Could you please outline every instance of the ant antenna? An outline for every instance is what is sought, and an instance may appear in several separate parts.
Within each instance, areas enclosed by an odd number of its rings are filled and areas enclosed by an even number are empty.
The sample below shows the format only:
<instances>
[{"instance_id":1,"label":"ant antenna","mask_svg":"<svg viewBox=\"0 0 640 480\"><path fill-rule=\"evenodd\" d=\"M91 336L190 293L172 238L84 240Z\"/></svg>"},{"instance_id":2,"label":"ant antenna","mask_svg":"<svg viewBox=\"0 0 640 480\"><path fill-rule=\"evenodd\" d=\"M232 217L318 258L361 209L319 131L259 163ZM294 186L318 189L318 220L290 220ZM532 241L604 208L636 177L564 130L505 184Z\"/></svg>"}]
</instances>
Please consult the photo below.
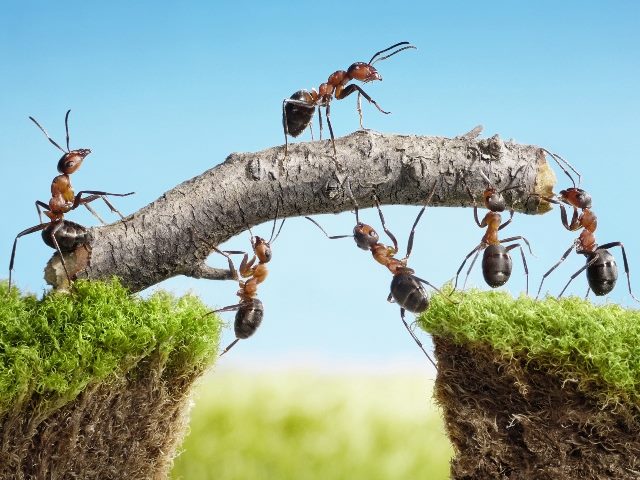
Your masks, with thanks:
<instances>
[{"instance_id":1,"label":"ant antenna","mask_svg":"<svg viewBox=\"0 0 640 480\"><path fill-rule=\"evenodd\" d=\"M388 58L404 50L409 49L417 49L417 47L411 45L406 41L400 42L385 49L378 52L373 55L368 64L372 65L377 62ZM394 48L402 45L408 45L401 48L385 56L376 59L377 56Z\"/></svg>"},{"instance_id":2,"label":"ant antenna","mask_svg":"<svg viewBox=\"0 0 640 480\"><path fill-rule=\"evenodd\" d=\"M69 140L69 135L68 120L71 109L66 112L65 119L66 139L67 152L68 151L70 151Z\"/></svg>"},{"instance_id":3,"label":"ant antenna","mask_svg":"<svg viewBox=\"0 0 640 480\"><path fill-rule=\"evenodd\" d=\"M518 188L520 187L517 185L512 185L512 184L515 180L516 179L518 174L521 170L525 168L525 165L521 165L516 171L513 175L510 182L509 182L508 186L498 192L502 193L506 191Z\"/></svg>"},{"instance_id":4,"label":"ant antenna","mask_svg":"<svg viewBox=\"0 0 640 480\"><path fill-rule=\"evenodd\" d=\"M286 218L283 218L282 223L281 223L277 233L274 239L274 234L276 226L278 216L279 208L279 202L277 202L276 210L276 214L274 218L274 222L273 224L271 236L268 242L270 244L275 241L278 237L280 233L285 222Z\"/></svg>"},{"instance_id":5,"label":"ant antenna","mask_svg":"<svg viewBox=\"0 0 640 480\"><path fill-rule=\"evenodd\" d=\"M487 182L487 186L490 187L492 186L492 182L490 180L484 172L483 170L479 170L479 171L481 175L485 180Z\"/></svg>"},{"instance_id":6,"label":"ant antenna","mask_svg":"<svg viewBox=\"0 0 640 480\"><path fill-rule=\"evenodd\" d=\"M552 157L567 176L569 177L573 184L573 187L576 188L580 186L581 180L581 176L579 173L571 164L558 154L551 153L551 152L543 148L542 149L543 151ZM578 179L578 186L574 179L568 171L564 168L562 164L566 165L570 169L577 175Z\"/></svg>"},{"instance_id":7,"label":"ant antenna","mask_svg":"<svg viewBox=\"0 0 640 480\"><path fill-rule=\"evenodd\" d=\"M64 153L70 153L62 148L50 137L46 131L33 117L29 116L28 118L35 123L36 126L44 133L47 138L53 145ZM68 116L68 111L67 114ZM68 147L68 142L67 145Z\"/></svg>"},{"instance_id":8,"label":"ant antenna","mask_svg":"<svg viewBox=\"0 0 640 480\"><path fill-rule=\"evenodd\" d=\"M352 201L354 205L354 209L356 218L356 223L360 223L359 218L359 206L352 192L350 185L350 181L351 180L347 181L347 186L348 194Z\"/></svg>"}]
</instances>

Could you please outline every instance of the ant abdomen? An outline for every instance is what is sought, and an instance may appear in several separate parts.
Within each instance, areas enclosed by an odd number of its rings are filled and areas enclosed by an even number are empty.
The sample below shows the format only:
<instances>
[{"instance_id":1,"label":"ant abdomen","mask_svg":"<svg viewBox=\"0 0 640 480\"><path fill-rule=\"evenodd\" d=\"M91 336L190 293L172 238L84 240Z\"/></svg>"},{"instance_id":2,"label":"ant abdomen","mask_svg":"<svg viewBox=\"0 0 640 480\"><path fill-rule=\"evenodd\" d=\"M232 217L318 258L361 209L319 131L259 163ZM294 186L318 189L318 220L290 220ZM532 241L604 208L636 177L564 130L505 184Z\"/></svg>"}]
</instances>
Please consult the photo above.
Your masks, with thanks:
<instances>
[{"instance_id":1,"label":"ant abdomen","mask_svg":"<svg viewBox=\"0 0 640 480\"><path fill-rule=\"evenodd\" d=\"M423 286L412 274L406 273L395 274L392 280L390 289L393 299L397 302L399 306L413 313L420 313L428 309L429 303L429 298Z\"/></svg>"},{"instance_id":2,"label":"ant abdomen","mask_svg":"<svg viewBox=\"0 0 640 480\"><path fill-rule=\"evenodd\" d=\"M253 335L262 322L264 311L263 304L258 298L254 298L249 302L241 304L235 316L235 322L234 327L236 338L241 339L245 339Z\"/></svg>"},{"instance_id":3,"label":"ant abdomen","mask_svg":"<svg viewBox=\"0 0 640 480\"><path fill-rule=\"evenodd\" d=\"M307 127L311 123L315 110L314 100L310 92L304 89L296 92L289 98L295 102L287 102L284 107L285 113L287 133L293 137L299 136Z\"/></svg>"},{"instance_id":4,"label":"ant abdomen","mask_svg":"<svg viewBox=\"0 0 640 480\"><path fill-rule=\"evenodd\" d=\"M89 237L88 230L81 225L71 221L63 220L62 222L62 226L56 229L54 235L61 252L68 253L72 252L79 246L88 242ZM56 248L52 238L51 233L58 224L56 223L52 223L41 232L42 238L45 244L54 249Z\"/></svg>"},{"instance_id":5,"label":"ant abdomen","mask_svg":"<svg viewBox=\"0 0 640 480\"><path fill-rule=\"evenodd\" d=\"M490 287L495 288L502 286L509 280L512 270L512 260L506 248L502 245L488 245L484 251L482 262L482 270L485 281Z\"/></svg>"},{"instance_id":6,"label":"ant abdomen","mask_svg":"<svg viewBox=\"0 0 640 480\"><path fill-rule=\"evenodd\" d=\"M586 257L587 264L593 260L594 254L599 258L592 264L587 267L587 278L589 286L597 296L605 295L612 291L615 286L618 276L618 272L617 265L613 256L608 250L602 249L594 252Z\"/></svg>"}]
</instances>

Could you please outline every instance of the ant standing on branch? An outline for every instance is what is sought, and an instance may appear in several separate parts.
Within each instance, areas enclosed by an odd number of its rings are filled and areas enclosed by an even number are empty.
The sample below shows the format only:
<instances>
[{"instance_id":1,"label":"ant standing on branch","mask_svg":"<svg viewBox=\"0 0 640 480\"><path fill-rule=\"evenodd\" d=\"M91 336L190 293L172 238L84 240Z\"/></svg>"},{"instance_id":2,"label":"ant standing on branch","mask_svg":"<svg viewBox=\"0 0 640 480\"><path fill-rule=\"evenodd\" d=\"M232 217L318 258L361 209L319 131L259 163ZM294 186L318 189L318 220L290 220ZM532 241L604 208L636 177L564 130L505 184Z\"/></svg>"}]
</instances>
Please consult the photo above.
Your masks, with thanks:
<instances>
[{"instance_id":1,"label":"ant standing on branch","mask_svg":"<svg viewBox=\"0 0 640 480\"><path fill-rule=\"evenodd\" d=\"M251 235L251 243L253 255L249 261L249 254L243 251L221 251L217 247L213 247L215 251L227 258L232 279L237 280L240 288L237 293L240 300L238 304L231 305L211 311L207 315L220 312L237 311L235 317L234 328L236 339L232 342L222 351L221 356L228 352L240 339L246 339L253 335L262 322L264 311L263 303L257 297L257 286L265 280L268 274L267 263L272 259L271 243L275 242L281 231L286 218L282 220L278 231L274 236L278 214L277 206L271 234L269 242L258 236L254 236L249 227L247 227ZM240 277L248 279L244 281L239 279L238 273L231 258L232 253L243 255L239 270Z\"/></svg>"},{"instance_id":2,"label":"ant standing on branch","mask_svg":"<svg viewBox=\"0 0 640 480\"><path fill-rule=\"evenodd\" d=\"M359 114L360 126L362 130L362 113L360 101L361 94L383 114L391 113L383 110L359 85L349 82L355 79L364 83L376 80L382 80L381 76L372 65L377 62L388 58L406 49L417 49L405 41L393 45L374 54L368 63L358 62L351 65L346 71L342 70L336 71L330 75L327 81L319 86L318 91L312 88L311 92L305 90L300 90L294 93L290 98L283 100L282 111L282 118L285 141L284 159L288 153L288 136L297 137L311 124L316 107L325 107L326 118L330 133L335 160L337 158L334 135L330 119L330 103L333 98L340 100L345 98L354 92L358 92L357 110ZM320 109L318 109L320 132L320 139L322 139L322 115ZM400 46L402 47L385 56L380 57L381 54Z\"/></svg>"},{"instance_id":3,"label":"ant standing on branch","mask_svg":"<svg viewBox=\"0 0 640 480\"><path fill-rule=\"evenodd\" d=\"M122 215L104 196L127 196L134 193L119 194L100 191L86 190L74 194L69 176L79 169L86 157L92 152L88 149L82 149L70 150L68 121L70 110L65 114L66 143L66 151L61 147L50 137L46 131L33 117L29 117L55 147L62 151L63 155L58 162L57 169L60 174L53 179L51 186L51 198L48 204L39 200L35 202L40 220L40 224L24 230L17 235L13 244L9 268L9 289L11 285L11 276L13 268L18 238L42 230L42 235L46 244L56 249L59 255L69 283L71 283L71 278L62 254L71 252L78 246L86 241L87 230L79 224L64 220L64 215L82 204L104 224L104 220L87 204L101 198L109 208L123 219ZM50 221L42 223L42 209Z\"/></svg>"},{"instance_id":4,"label":"ant standing on branch","mask_svg":"<svg viewBox=\"0 0 640 480\"><path fill-rule=\"evenodd\" d=\"M588 288L586 298L591 290L598 296L606 295L613 290L618 278L618 270L614 257L607 249L619 246L622 252L629 293L635 301L639 301L633 294L631 289L629 268L625 249L622 242L611 242L600 246L596 243L595 236L597 225L597 217L591 208L592 204L591 196L587 192L580 188L581 176L572 165L559 155L543 149L545 153L552 157L563 171L571 180L573 187L560 191L560 195L554 194L554 198L540 196L543 200L560 206L561 220L564 227L570 231L582 230L579 236L564 253L558 262L551 267L543 276L536 297L538 298L544 281L568 256L575 247L576 253L586 256L586 264L572 275L558 297L561 297L571 282L585 270L587 271ZM573 215L569 223L565 204L573 208ZM578 185L565 166L574 172L578 177Z\"/></svg>"},{"instance_id":5,"label":"ant standing on branch","mask_svg":"<svg viewBox=\"0 0 640 480\"><path fill-rule=\"evenodd\" d=\"M358 212L358 205L349 187L348 191L355 208L356 224L351 235L342 235L330 236L316 221L309 217L304 217L315 224L329 239L353 238L357 246L364 250L369 250L376 261L386 267L392 273L393 277L390 287L390 293L387 299L390 302L397 302L400 307L401 320L407 330L429 361L437 368L436 364L405 320L405 310L418 314L426 311L429 306L429 298L422 284L427 285L442 294L440 290L429 282L414 275L415 271L407 266L408 260L412 251L415 231L416 227L432 197L436 188L435 183L425 204L419 212L410 232L407 247L407 252L404 258L400 259L394 258L399 251L397 238L387 229L378 199L374 194L374 199L384 231L393 243L393 248L379 242L379 236L372 226L360 222Z\"/></svg>"}]
</instances>

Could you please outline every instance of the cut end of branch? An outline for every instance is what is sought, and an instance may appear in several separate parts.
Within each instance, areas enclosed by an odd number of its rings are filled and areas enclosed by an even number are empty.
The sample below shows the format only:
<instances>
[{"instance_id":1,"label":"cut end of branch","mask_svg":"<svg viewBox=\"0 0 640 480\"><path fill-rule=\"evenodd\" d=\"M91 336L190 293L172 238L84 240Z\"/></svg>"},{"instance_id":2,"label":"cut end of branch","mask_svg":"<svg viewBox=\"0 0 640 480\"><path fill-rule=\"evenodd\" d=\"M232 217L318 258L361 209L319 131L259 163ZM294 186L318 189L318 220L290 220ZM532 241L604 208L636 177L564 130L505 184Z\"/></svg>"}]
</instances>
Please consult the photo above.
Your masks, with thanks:
<instances>
[{"instance_id":1,"label":"cut end of branch","mask_svg":"<svg viewBox=\"0 0 640 480\"><path fill-rule=\"evenodd\" d=\"M534 193L542 197L553 197L553 189L557 180L556 176L546 159L546 155L542 149L540 149L538 155L538 169L534 186ZM539 202L536 212L540 214L550 211L552 208L550 203L541 199Z\"/></svg>"}]
</instances>

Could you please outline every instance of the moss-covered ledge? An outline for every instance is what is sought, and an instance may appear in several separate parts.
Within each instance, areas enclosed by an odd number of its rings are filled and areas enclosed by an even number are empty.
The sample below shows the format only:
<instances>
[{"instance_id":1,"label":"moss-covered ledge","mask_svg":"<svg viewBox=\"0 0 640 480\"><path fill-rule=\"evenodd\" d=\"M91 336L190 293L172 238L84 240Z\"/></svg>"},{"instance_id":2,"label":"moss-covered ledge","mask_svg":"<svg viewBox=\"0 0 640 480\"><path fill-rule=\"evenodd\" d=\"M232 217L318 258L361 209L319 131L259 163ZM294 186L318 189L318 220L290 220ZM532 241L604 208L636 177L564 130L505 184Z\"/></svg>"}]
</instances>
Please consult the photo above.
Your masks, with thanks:
<instances>
[{"instance_id":1,"label":"moss-covered ledge","mask_svg":"<svg viewBox=\"0 0 640 480\"><path fill-rule=\"evenodd\" d=\"M434 335L438 365L435 396L443 408L447 432L456 450L451 469L453 479L601 479L605 478L636 479L640 477L640 312L624 309L616 305L596 306L579 298L535 300L523 296L515 300L503 292L470 292L455 296L461 303L454 306L439 296L434 297L431 307L420 319L421 326Z\"/></svg>"},{"instance_id":2,"label":"moss-covered ledge","mask_svg":"<svg viewBox=\"0 0 640 480\"><path fill-rule=\"evenodd\" d=\"M192 295L177 299L165 293L156 293L147 300L132 296L115 281L107 283L77 281L71 294L48 294L41 301L32 296L22 296L14 288L9 294L6 283L0 284L0 452L0 479L58 478L143 479L166 478L186 425L190 385L215 360L220 336L220 320L212 315L202 317L209 309Z\"/></svg>"}]
</instances>

